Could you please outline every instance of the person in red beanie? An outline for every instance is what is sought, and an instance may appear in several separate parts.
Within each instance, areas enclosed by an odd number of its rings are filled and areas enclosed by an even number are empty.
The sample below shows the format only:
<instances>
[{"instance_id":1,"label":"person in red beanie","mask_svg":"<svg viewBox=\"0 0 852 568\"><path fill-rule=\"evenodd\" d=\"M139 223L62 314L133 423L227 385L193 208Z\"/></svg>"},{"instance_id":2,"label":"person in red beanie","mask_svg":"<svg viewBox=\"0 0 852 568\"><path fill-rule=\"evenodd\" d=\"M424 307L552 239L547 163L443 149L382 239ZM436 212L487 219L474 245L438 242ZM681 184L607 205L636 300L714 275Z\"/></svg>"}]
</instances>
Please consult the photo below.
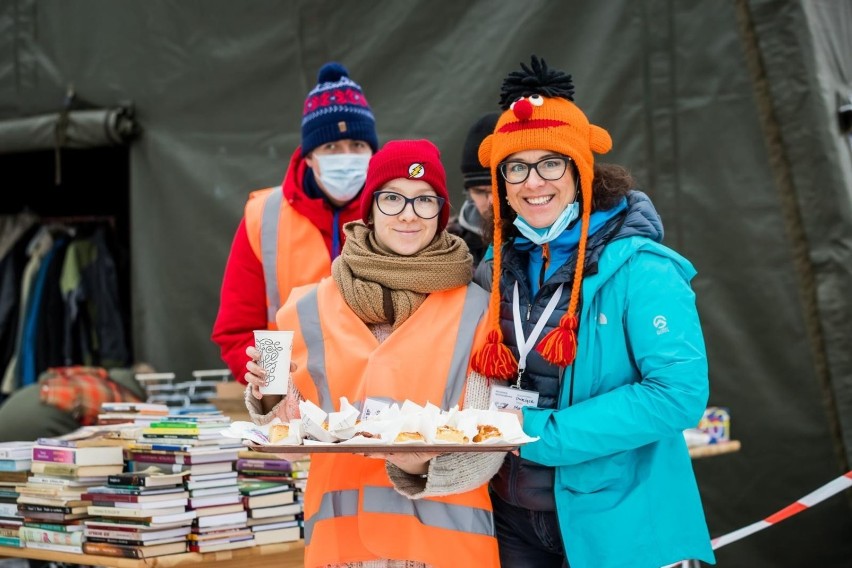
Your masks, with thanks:
<instances>
[{"instance_id":1,"label":"person in red beanie","mask_svg":"<svg viewBox=\"0 0 852 568\"><path fill-rule=\"evenodd\" d=\"M352 80L343 65L333 62L323 65L318 74L317 84L305 98L301 126L301 145L294 151L282 185L252 192L245 207L245 215L235 234L222 281L219 309L212 333L212 339L220 348L222 358L238 381L244 382L245 345L253 339L252 330L275 328L275 314L294 287L316 282L330 273L331 261L338 256L343 242L342 225L359 217L359 196L365 180L368 161L378 146L374 117L360 86Z\"/></svg>"},{"instance_id":2,"label":"person in red beanie","mask_svg":"<svg viewBox=\"0 0 852 568\"><path fill-rule=\"evenodd\" d=\"M254 421L263 425L276 416L287 422L299 416L298 401L307 399L329 412L335 411L342 396L365 409L375 403L405 402L486 409L489 401L488 379L469 370L469 355L484 341L488 294L472 282L472 258L463 240L444 231L450 214L445 174L438 149L428 140L391 140L372 157L360 203L361 220L345 225L346 240L340 256L333 262L331 277L295 291L275 318L280 329L295 330L288 397L259 395L264 373L256 363L258 352L249 346L247 405ZM305 566L409 566L499 566L487 482L503 462L504 452L456 454L400 453L370 457L341 453L314 453L305 498ZM264 414L261 400L276 404L272 411Z\"/></svg>"},{"instance_id":3,"label":"person in red beanie","mask_svg":"<svg viewBox=\"0 0 852 568\"><path fill-rule=\"evenodd\" d=\"M659 215L622 166L595 163L595 155L609 152L613 141L606 130L594 124L574 102L572 78L533 56L531 64L506 76L501 90L502 116L479 147L480 162L491 170L493 260L479 265L477 280L493 267L493 278L480 281L492 291L488 341L473 357L473 369L488 375L509 379L526 400L521 409L524 432L539 439L521 447L518 455L510 454L491 484L501 562L504 568L618 567L655 568L684 560L715 560L683 431L699 423L709 395L707 359L691 280L696 273L689 261L662 244L663 230Z\"/></svg>"}]
</instances>

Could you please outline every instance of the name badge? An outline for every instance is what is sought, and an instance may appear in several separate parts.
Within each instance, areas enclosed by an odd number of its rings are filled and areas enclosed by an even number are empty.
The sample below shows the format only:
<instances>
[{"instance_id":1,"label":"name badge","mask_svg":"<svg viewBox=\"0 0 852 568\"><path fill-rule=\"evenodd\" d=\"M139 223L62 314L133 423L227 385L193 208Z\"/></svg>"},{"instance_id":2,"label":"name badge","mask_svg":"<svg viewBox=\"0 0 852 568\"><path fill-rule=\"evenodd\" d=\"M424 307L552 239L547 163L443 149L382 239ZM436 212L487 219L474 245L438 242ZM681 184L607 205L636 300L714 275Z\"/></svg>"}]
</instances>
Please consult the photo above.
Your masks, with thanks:
<instances>
[{"instance_id":1,"label":"name badge","mask_svg":"<svg viewBox=\"0 0 852 568\"><path fill-rule=\"evenodd\" d=\"M536 407L539 399L539 393L535 391L525 390L514 387L496 385L492 385L490 392L489 407L492 405L499 410L519 410L526 406Z\"/></svg>"},{"instance_id":2,"label":"name badge","mask_svg":"<svg viewBox=\"0 0 852 568\"><path fill-rule=\"evenodd\" d=\"M389 408L390 404L381 400L373 398L365 398L364 405L359 419L364 420L378 416L385 409Z\"/></svg>"}]
</instances>

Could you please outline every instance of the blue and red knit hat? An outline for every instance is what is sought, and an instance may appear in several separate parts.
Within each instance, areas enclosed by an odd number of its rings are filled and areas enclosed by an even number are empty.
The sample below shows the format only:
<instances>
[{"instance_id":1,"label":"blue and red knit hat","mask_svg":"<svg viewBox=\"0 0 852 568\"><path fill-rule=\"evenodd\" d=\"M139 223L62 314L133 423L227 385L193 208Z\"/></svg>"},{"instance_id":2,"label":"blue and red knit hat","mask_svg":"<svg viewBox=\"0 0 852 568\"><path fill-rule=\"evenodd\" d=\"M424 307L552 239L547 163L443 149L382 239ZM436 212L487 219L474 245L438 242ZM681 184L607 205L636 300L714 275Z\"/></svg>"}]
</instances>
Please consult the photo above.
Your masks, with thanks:
<instances>
[{"instance_id":1,"label":"blue and red knit hat","mask_svg":"<svg viewBox=\"0 0 852 568\"><path fill-rule=\"evenodd\" d=\"M347 69L339 63L331 62L322 66L318 73L318 84L310 91L305 100L301 128L301 150L304 157L318 146L341 139L351 139L363 141L370 145L374 152L378 149L378 142L373 114L360 86L349 78Z\"/></svg>"}]
</instances>

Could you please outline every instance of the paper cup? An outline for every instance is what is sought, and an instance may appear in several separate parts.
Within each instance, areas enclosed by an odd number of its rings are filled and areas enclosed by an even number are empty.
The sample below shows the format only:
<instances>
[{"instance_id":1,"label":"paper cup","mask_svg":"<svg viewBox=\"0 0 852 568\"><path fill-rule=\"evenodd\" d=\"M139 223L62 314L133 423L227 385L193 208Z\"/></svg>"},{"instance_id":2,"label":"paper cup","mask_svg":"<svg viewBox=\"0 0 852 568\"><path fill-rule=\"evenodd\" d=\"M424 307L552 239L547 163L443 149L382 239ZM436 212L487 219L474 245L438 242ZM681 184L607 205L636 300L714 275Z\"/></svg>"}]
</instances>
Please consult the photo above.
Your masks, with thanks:
<instances>
[{"instance_id":1,"label":"paper cup","mask_svg":"<svg viewBox=\"0 0 852 568\"><path fill-rule=\"evenodd\" d=\"M254 330L255 348L261 353L258 363L267 373L267 383L260 387L260 394L272 394L283 395L287 394L287 387L289 380L289 371L294 331L289 331Z\"/></svg>"}]
</instances>

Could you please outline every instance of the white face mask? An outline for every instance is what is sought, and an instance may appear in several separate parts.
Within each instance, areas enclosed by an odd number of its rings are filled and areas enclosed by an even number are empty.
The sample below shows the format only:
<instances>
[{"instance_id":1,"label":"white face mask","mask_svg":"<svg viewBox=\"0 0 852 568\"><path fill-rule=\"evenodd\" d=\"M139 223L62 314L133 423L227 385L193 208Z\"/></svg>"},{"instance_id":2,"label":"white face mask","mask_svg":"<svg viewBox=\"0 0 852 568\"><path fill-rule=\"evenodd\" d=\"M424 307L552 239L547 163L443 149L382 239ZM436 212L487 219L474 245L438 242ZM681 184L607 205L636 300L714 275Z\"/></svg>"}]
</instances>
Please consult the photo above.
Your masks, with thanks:
<instances>
[{"instance_id":1,"label":"white face mask","mask_svg":"<svg viewBox=\"0 0 852 568\"><path fill-rule=\"evenodd\" d=\"M346 202L354 198L360 191L364 185L371 154L354 154L348 153L344 154L314 155L314 158L319 166L319 179L328 196L337 201Z\"/></svg>"},{"instance_id":2,"label":"white face mask","mask_svg":"<svg viewBox=\"0 0 852 568\"><path fill-rule=\"evenodd\" d=\"M531 226L523 219L518 215L513 222L514 226L517 227L521 234L535 244L540 246L553 240L559 236L567 227L571 222L578 218L579 214L579 202L575 201L566 208L559 216L550 227L542 229L537 229Z\"/></svg>"}]
</instances>

